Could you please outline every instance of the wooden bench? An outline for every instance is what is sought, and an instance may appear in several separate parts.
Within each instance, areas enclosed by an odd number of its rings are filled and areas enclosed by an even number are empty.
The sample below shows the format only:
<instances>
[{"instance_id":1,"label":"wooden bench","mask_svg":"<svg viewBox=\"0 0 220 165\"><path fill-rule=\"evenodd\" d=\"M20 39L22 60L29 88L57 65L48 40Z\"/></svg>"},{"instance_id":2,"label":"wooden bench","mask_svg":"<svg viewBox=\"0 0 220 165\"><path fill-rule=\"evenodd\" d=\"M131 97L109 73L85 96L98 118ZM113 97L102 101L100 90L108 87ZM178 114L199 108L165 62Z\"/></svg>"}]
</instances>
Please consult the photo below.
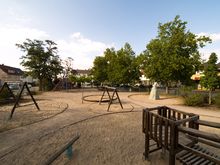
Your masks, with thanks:
<instances>
[{"instance_id":1,"label":"wooden bench","mask_svg":"<svg viewBox=\"0 0 220 165\"><path fill-rule=\"evenodd\" d=\"M49 165L53 163L66 149L68 151L69 148L70 152L70 157L72 157L72 145L79 139L80 135L80 134L77 133L70 141L59 150L54 153L51 157L49 157L44 164L45 165Z\"/></svg>"},{"instance_id":2,"label":"wooden bench","mask_svg":"<svg viewBox=\"0 0 220 165\"><path fill-rule=\"evenodd\" d=\"M182 145L179 141L179 146L182 150L181 152L176 155L176 157L181 163L186 164L193 164L195 165L200 164L204 165L213 164L220 164L220 135L215 134L189 128L179 127L178 126L178 131L184 133L188 136L188 138L194 139L197 143L194 145L190 147L183 144ZM199 125L201 125L209 127L220 128L220 123L217 123L200 120L195 121Z\"/></svg>"},{"instance_id":3,"label":"wooden bench","mask_svg":"<svg viewBox=\"0 0 220 165\"><path fill-rule=\"evenodd\" d=\"M202 147L198 146L199 142L210 140L206 144L219 147L219 136L213 134L213 135L200 131L199 130L199 125L204 124L208 125L207 121L203 121L199 120L199 116L191 113L187 113L174 109L164 106L160 106L162 107L149 108L143 109L143 133L145 133L145 151L144 153L145 159L149 159L149 154L153 152L161 149L169 151L169 165L175 165L175 157L180 160L183 164L187 164L186 162L192 158L193 158L193 154L197 155L195 157L199 156L203 158L200 159L204 159L203 163L207 162L209 163L213 162L215 164L220 164L219 159L217 155L208 151L201 154L200 151ZM194 153L191 155L189 154L187 158L181 159L186 152ZM208 124L213 126L213 127L219 128L217 123ZM195 151L197 148L199 151Z\"/></svg>"}]
</instances>

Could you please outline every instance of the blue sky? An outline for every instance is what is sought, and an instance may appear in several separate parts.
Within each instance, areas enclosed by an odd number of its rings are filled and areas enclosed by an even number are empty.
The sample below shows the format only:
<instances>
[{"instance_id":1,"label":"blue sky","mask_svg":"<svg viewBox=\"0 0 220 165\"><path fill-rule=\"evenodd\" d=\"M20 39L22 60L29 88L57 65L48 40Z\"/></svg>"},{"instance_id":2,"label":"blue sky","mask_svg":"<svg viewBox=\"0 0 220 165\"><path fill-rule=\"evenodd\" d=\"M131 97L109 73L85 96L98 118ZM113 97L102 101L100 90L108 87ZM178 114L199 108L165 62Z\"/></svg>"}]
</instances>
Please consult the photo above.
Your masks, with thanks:
<instances>
[{"instance_id":1,"label":"blue sky","mask_svg":"<svg viewBox=\"0 0 220 165\"><path fill-rule=\"evenodd\" d=\"M59 54L62 59L69 57L74 58L73 67L80 69L91 68L95 56L102 55L104 50L108 47L114 47L117 49L121 48L126 42L130 43L137 55L144 50L149 41L156 37L158 29L158 23L165 23L173 20L176 15L180 15L181 19L188 22L187 27L190 31L196 34L203 34L208 35L213 39L213 43L200 50L203 59L207 59L211 52L216 52L220 60L220 0L214 0L210 1L204 0L124 0L9 0L0 0L1 4L0 9L0 64L10 65L11 66L20 67L19 63L21 62L19 59L23 53L15 47L15 43L22 43L26 38L35 39L50 39L54 41L58 44Z\"/></svg>"}]
</instances>

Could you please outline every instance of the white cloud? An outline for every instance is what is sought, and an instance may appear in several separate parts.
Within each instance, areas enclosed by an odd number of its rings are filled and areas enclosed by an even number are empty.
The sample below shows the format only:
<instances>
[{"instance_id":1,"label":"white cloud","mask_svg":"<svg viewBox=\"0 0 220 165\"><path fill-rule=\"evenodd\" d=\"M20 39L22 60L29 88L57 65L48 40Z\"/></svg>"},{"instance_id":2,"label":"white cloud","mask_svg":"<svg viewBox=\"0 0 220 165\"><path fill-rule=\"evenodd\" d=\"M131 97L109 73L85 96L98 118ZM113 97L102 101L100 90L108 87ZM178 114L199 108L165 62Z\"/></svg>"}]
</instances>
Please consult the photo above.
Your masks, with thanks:
<instances>
[{"instance_id":1,"label":"white cloud","mask_svg":"<svg viewBox=\"0 0 220 165\"><path fill-rule=\"evenodd\" d=\"M202 32L196 35L199 36L208 36L212 39L212 43L211 44L207 44L207 46L204 46L206 47L200 49L200 52L202 59L207 60L208 60L208 59L211 54L211 53L215 52L216 53L218 57L218 61L220 61L220 33L212 33L206 32Z\"/></svg>"},{"instance_id":2,"label":"white cloud","mask_svg":"<svg viewBox=\"0 0 220 165\"><path fill-rule=\"evenodd\" d=\"M27 39L27 38L34 39L42 39L40 40L46 39L50 36L44 31L32 28L23 27L13 26L3 26L5 27L0 27L0 51L1 49L0 58L0 64L10 65L11 66L20 67L20 62L22 62L18 59L22 56L23 51L22 53L15 45L17 43L21 43Z\"/></svg>"},{"instance_id":3,"label":"white cloud","mask_svg":"<svg viewBox=\"0 0 220 165\"><path fill-rule=\"evenodd\" d=\"M212 54L210 53L214 53L213 52L217 54L218 60L220 63L220 47L219 49L215 48L217 49L213 48L204 48L200 49L201 58L207 61L208 60L210 55Z\"/></svg>"},{"instance_id":4,"label":"white cloud","mask_svg":"<svg viewBox=\"0 0 220 165\"><path fill-rule=\"evenodd\" d=\"M92 67L95 56L103 55L103 53L106 48L114 46L114 44L106 44L102 42L94 41L83 36L78 32L73 34L67 39L54 40L58 45L59 55L63 60L69 57L73 58L73 68L83 69L87 69ZM7 65L21 68L20 64L21 60L18 59L25 53L18 49L15 45L16 43L20 43L24 42L27 38L33 39L37 39L41 40L50 39L50 37L47 32L37 29L25 27L7 26L3 26L5 27L0 27L0 51L1 49L0 58L0 64L4 64Z\"/></svg>"},{"instance_id":5,"label":"white cloud","mask_svg":"<svg viewBox=\"0 0 220 165\"><path fill-rule=\"evenodd\" d=\"M202 32L196 35L201 36L209 36L212 40L214 42L220 41L220 33L210 33Z\"/></svg>"},{"instance_id":6,"label":"white cloud","mask_svg":"<svg viewBox=\"0 0 220 165\"><path fill-rule=\"evenodd\" d=\"M35 39L44 39L49 37L49 35L44 31L38 30L38 29L22 27L10 26L6 26L8 27L4 27L0 28L0 33L1 39L0 37L0 42L1 46L3 44L8 45L9 43L12 44L12 43L14 44L19 42L23 42L26 38Z\"/></svg>"},{"instance_id":7,"label":"white cloud","mask_svg":"<svg viewBox=\"0 0 220 165\"><path fill-rule=\"evenodd\" d=\"M69 40L59 40L55 42L59 45L58 46L60 56L64 58L71 57L74 59L73 64L73 66L74 68L85 69L91 68L93 64L93 60L94 60L96 56L103 55L104 50L109 47L113 47L115 45L113 44L106 44L102 42L94 41L85 37L78 32L76 33L74 33L71 35Z\"/></svg>"}]
</instances>

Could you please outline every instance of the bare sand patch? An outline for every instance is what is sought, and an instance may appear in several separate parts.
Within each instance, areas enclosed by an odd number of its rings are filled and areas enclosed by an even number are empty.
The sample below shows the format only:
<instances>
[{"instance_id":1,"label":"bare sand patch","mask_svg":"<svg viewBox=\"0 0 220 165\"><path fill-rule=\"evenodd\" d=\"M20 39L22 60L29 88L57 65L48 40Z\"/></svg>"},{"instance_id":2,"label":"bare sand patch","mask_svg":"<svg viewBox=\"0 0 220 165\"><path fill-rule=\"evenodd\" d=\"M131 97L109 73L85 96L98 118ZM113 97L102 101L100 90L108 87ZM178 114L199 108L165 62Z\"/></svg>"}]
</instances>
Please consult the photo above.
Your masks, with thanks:
<instances>
[{"instance_id":1,"label":"bare sand patch","mask_svg":"<svg viewBox=\"0 0 220 165\"><path fill-rule=\"evenodd\" d=\"M38 100L37 103L40 109L41 110L38 110L33 102L29 102L20 104L19 105L15 110L13 114L12 119L9 119L12 109L14 105L13 104L2 106L0 108L0 132L1 132L15 128L35 123L54 116L58 114L63 112L67 108L67 104L65 104L61 102L54 102L47 100Z\"/></svg>"},{"instance_id":2,"label":"bare sand patch","mask_svg":"<svg viewBox=\"0 0 220 165\"><path fill-rule=\"evenodd\" d=\"M219 122L220 118L220 111L216 110L212 111L201 108L187 107L183 106L178 98L170 97L172 98L161 97L161 99L156 101L148 99L147 95L140 93L135 94L127 92L123 92L119 93L124 109L120 107L119 103L115 102L111 107L109 112L107 112L108 103L102 103L100 106L98 103L84 102L82 104L82 96L91 94L96 95L101 95L100 91L85 92L79 91L73 91L69 92L48 92L38 96L38 99L46 100L45 105L45 109L50 109L49 107L55 106L60 104L64 105L68 104L68 109L64 112L46 120L30 125L0 133L0 164L8 165L13 164L42 164L52 155L70 140L76 133L80 133L80 137L73 146L73 158L68 160L64 152L53 164L84 164L95 164L99 165L106 164L141 164L168 164L167 156L162 156L160 151L151 154L150 161L143 160L144 144L144 135L142 132L142 111L143 107L150 107L162 105L167 105L183 111L202 113L202 119L213 120L213 116L215 116L214 121ZM213 131L220 134L220 130L212 130L204 128L207 131ZM28 118L23 118L23 120L30 119L35 118L33 117ZM17 117L21 119L22 115ZM36 109L32 111L37 111Z\"/></svg>"},{"instance_id":3,"label":"bare sand patch","mask_svg":"<svg viewBox=\"0 0 220 165\"><path fill-rule=\"evenodd\" d=\"M183 105L183 99L181 97L172 95L160 95L160 98L157 100L153 100L149 99L149 94L137 93L139 94L132 94L128 96L131 99L138 102L142 103L144 102L149 104L164 105Z\"/></svg>"},{"instance_id":4,"label":"bare sand patch","mask_svg":"<svg viewBox=\"0 0 220 165\"><path fill-rule=\"evenodd\" d=\"M144 142L144 136L141 130L141 124L142 112L133 112L129 113L110 115L106 115L102 117L98 117L84 122L69 126L65 128L43 137L40 139L32 141L31 143L23 146L11 154L0 160L5 164L10 164L15 161L20 163L17 164L43 164L47 159L49 157L64 144L68 142L75 133L79 133L81 135L79 140L73 145L74 151L73 159L69 161L65 155L65 153L56 160L54 164L99 164L97 165L107 164L153 164L148 161L143 160ZM167 160L162 158L160 152L152 155L151 159L153 159L154 164L166 164ZM31 153L31 160L27 155Z\"/></svg>"}]
</instances>

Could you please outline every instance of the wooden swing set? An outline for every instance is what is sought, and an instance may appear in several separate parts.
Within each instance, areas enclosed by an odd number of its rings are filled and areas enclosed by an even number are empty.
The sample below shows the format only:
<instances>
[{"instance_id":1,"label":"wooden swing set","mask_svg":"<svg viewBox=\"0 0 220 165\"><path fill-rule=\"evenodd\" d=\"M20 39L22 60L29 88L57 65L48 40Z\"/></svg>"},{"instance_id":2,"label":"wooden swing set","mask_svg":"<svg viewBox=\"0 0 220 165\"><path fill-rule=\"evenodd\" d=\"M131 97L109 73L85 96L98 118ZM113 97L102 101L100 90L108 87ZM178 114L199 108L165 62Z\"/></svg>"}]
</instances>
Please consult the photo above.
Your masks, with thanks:
<instances>
[{"instance_id":1,"label":"wooden swing set","mask_svg":"<svg viewBox=\"0 0 220 165\"><path fill-rule=\"evenodd\" d=\"M123 107L119 96L116 88L112 87L102 87L103 93L99 102L100 105L103 100L105 94L106 92L109 98L109 102L108 106L107 111L109 111L111 105L113 102L115 94L116 96L116 100L118 100L122 109L123 109Z\"/></svg>"},{"instance_id":2,"label":"wooden swing set","mask_svg":"<svg viewBox=\"0 0 220 165\"><path fill-rule=\"evenodd\" d=\"M21 100L22 92L23 94L25 87L28 93L31 97L31 98L35 105L38 110L40 110L40 109L31 92L27 84L27 82L23 83L21 88L20 89L18 93L18 95L16 98L15 96L11 89L10 89L8 84L6 83L8 82L5 82L0 90L0 94L4 91L2 90L6 88L8 91L10 95L11 98L12 96L13 100L11 101L15 102L10 114L9 119L12 119L13 114L15 110L19 105L19 101Z\"/></svg>"}]
</instances>

